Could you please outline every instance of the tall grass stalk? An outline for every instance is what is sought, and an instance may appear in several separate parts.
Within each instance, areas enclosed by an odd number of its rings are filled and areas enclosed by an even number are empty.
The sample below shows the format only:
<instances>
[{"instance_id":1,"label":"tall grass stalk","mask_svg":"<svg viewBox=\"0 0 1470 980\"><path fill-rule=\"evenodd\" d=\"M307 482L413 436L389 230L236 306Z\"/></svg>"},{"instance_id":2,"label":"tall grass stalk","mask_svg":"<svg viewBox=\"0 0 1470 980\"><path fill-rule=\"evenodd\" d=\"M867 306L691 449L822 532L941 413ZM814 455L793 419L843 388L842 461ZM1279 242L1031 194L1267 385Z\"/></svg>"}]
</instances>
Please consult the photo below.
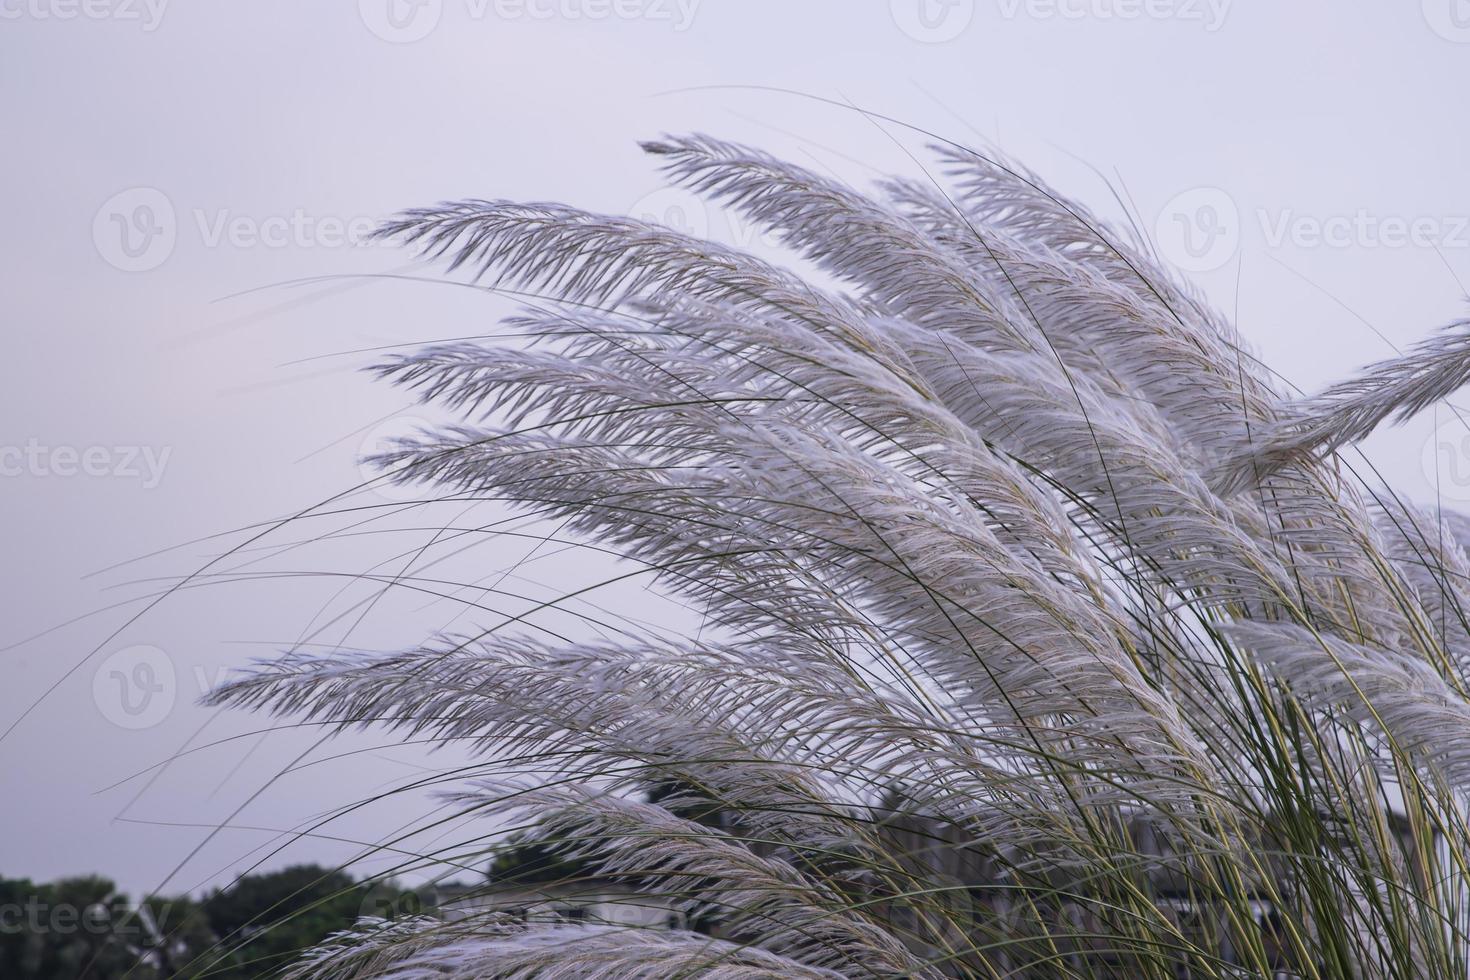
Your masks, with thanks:
<instances>
[{"instance_id":1,"label":"tall grass stalk","mask_svg":"<svg viewBox=\"0 0 1470 980\"><path fill-rule=\"evenodd\" d=\"M367 921L303 959L292 976L855 978L890 977L1468 977L1466 784L1470 784L1470 521L1420 510L1356 473L1341 451L1382 423L1435 403L1470 378L1466 323L1315 397L1292 400L1224 319L1134 240L1001 158L939 146L943 182L890 180L868 195L748 148L695 136L645 144L670 178L769 231L826 285L776 263L650 223L551 205L472 200L407 212L382 231L487 284L533 297L510 331L535 343L447 342L382 361L376 373L452 413L456 420L381 457L391 479L513 505L562 522L564 534L611 550L700 611L705 628L683 638L626 624L589 639L552 637L528 618L431 640L401 653L289 653L219 690L212 700L347 726L379 724L477 753L453 807L490 818L459 853L492 853L507 826L589 875L668 904L688 929L522 921L499 913Z\"/></svg>"}]
</instances>

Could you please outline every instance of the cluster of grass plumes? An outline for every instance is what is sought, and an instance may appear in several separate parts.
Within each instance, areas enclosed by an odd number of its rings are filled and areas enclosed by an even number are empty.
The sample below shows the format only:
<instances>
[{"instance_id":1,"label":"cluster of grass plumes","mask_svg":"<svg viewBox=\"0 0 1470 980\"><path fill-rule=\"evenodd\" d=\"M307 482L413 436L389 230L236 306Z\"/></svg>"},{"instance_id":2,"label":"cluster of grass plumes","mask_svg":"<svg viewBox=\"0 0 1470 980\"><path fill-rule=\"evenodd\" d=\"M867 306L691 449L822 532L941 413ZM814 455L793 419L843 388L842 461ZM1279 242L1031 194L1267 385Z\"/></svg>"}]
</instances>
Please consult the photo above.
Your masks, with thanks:
<instances>
[{"instance_id":1,"label":"cluster of grass plumes","mask_svg":"<svg viewBox=\"0 0 1470 980\"><path fill-rule=\"evenodd\" d=\"M558 640L506 623L399 653L285 657L220 690L214 699L348 726L377 722L476 750L480 764L454 804L466 812L523 817L537 843L682 911L691 929L654 930L480 917L364 925L301 963L301 976L714 977L1466 977L1470 667L1466 527L1357 480L1338 449L1464 382L1470 361L1458 331L1316 398L1291 401L1223 320L1133 241L1015 167L967 150L940 148L945 184L893 180L870 196L744 147L695 136L647 144L671 178L763 227L834 285L820 287L783 266L657 225L554 205L472 201L408 212L384 231L493 285L537 296L513 331L537 342L444 344L386 361L377 372L459 417L382 458L394 478L525 507L622 556L707 617L697 638L625 630L599 641ZM533 786L496 778L532 770Z\"/></svg>"}]
</instances>

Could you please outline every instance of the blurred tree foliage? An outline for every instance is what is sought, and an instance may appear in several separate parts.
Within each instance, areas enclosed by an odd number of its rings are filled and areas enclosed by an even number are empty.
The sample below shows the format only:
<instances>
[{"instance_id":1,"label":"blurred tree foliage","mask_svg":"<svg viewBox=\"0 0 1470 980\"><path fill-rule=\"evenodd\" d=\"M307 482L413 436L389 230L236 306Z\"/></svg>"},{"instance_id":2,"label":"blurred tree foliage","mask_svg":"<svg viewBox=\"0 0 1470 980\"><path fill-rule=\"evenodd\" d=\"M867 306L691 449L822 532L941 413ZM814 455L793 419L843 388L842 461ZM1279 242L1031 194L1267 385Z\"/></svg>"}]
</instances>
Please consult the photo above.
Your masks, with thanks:
<instances>
[{"instance_id":1,"label":"blurred tree foliage","mask_svg":"<svg viewBox=\"0 0 1470 980\"><path fill-rule=\"evenodd\" d=\"M386 917L430 911L430 904L419 894L388 883L358 882L346 873L313 865L302 865L244 877L198 900L185 896L152 896L134 904L108 879L94 876L62 879L46 884L0 877L0 976L12 980L62 980L66 978L154 980L209 977L224 980L265 977L331 933L351 926L361 914Z\"/></svg>"}]
</instances>

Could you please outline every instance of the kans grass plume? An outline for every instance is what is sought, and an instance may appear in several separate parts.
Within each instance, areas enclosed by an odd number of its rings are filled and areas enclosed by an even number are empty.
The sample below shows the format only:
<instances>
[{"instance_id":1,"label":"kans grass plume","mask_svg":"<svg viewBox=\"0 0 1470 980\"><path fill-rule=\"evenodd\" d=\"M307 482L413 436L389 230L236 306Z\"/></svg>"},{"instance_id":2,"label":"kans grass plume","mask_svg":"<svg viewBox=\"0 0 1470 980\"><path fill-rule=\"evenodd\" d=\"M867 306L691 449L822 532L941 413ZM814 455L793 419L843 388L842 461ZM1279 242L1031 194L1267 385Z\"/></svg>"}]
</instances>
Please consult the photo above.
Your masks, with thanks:
<instances>
[{"instance_id":1,"label":"kans grass plume","mask_svg":"<svg viewBox=\"0 0 1470 980\"><path fill-rule=\"evenodd\" d=\"M611 639L561 640L501 625L392 654L286 655L218 691L212 699L347 727L374 723L473 750L478 761L453 806L531 828L515 840L680 913L674 929L521 920L498 913L368 922L310 953L291 973L303 977L1466 977L1470 676L1466 527L1357 480L1337 450L1447 394L1470 378L1465 326L1317 397L1291 401L1226 322L1134 242L1010 163L958 148L939 148L945 183L884 182L871 196L745 147L695 136L645 144L670 178L773 234L810 274L663 226L554 204L472 200L407 212L382 231L492 286L536 297L512 325L535 343L443 343L383 362L376 372L456 417L380 458L394 479L516 505L618 554L697 607L706 625L683 639L626 628Z\"/></svg>"}]
</instances>

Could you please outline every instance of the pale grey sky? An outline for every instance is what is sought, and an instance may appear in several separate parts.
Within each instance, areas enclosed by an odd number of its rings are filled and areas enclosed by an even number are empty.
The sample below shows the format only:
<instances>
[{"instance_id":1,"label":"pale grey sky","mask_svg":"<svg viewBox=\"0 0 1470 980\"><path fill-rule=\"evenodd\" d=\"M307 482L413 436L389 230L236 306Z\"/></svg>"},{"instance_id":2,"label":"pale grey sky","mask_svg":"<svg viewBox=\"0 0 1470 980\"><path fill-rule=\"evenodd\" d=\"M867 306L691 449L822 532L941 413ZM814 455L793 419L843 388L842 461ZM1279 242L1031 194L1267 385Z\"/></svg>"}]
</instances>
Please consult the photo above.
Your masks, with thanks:
<instances>
[{"instance_id":1,"label":"pale grey sky","mask_svg":"<svg viewBox=\"0 0 1470 980\"><path fill-rule=\"evenodd\" d=\"M751 234L660 186L636 139L691 129L754 143L860 183L880 170L912 170L913 133L788 91L865 107L960 141L990 140L1107 214L1121 213L1099 171L1124 192L1165 254L1189 269L1270 363L1311 389L1460 315L1470 270L1470 134L1462 107L1470 84L1470 3L1234 0L336 0L219 5L177 0L0 0L0 75L6 202L0 248L8 368L0 399L0 519L5 529L2 723L34 708L0 743L0 875L44 878L96 870L138 890L195 888L259 861L339 860L424 813L424 796L395 798L321 827L277 853L278 832L452 762L370 735L310 752L312 732L250 736L265 720L237 714L212 720L192 702L229 667L302 638L387 648L446 624L463 628L494 614L412 591L357 609L373 586L340 577L388 562L460 516L447 508L396 520L401 529L280 554L257 550L317 534L317 523L267 537L221 567L114 635L139 604L118 606L29 640L78 616L138 597L199 566L234 534L114 569L122 560L293 513L359 482L358 452L423 412L354 370L371 359L356 349L486 332L503 307L471 291L386 279L302 280L404 269L407 256L355 242L362 229L395 209L463 196L556 199L605 211L655 215L761 248ZM1436 460L1445 499L1470 504L1470 467L1437 452L1432 416L1372 440L1369 455L1409 495L1431 500ZM523 538L485 536L478 547L421 576L489 582L532 548ZM591 572L586 561L548 549L503 589L546 595ZM598 597L606 613L678 622L680 613L633 584ZM115 783L167 760L185 745L204 746L119 787ZM214 824L232 823L190 858Z\"/></svg>"}]
</instances>

